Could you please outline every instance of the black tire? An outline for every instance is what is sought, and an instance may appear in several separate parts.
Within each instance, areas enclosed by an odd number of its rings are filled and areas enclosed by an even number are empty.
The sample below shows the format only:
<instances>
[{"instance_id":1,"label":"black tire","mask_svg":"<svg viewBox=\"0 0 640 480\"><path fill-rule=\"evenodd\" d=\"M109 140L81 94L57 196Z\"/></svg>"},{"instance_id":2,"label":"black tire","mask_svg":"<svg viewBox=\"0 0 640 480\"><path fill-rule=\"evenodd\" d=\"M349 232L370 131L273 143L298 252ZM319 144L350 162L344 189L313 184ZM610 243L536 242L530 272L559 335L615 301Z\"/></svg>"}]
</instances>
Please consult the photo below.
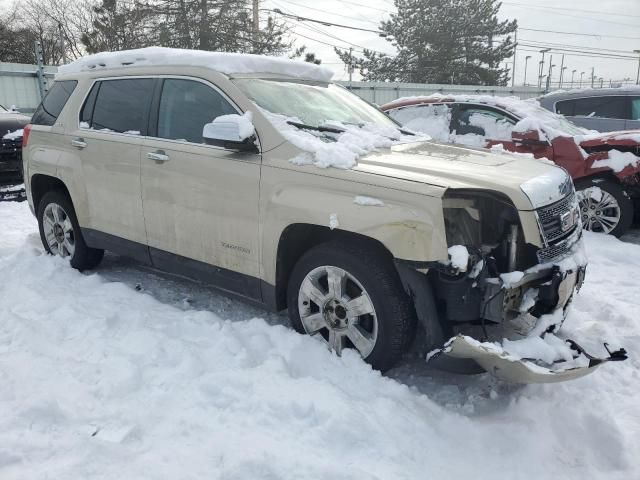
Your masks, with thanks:
<instances>
[{"instance_id":1,"label":"black tire","mask_svg":"<svg viewBox=\"0 0 640 480\"><path fill-rule=\"evenodd\" d=\"M44 195L37 207L37 218L41 240L47 253L54 255L58 255L58 253L54 253L47 241L44 230L44 213L48 205L52 204L56 204L61 207L71 223L73 231L74 251L70 258L70 263L72 267L81 271L94 268L100 263L104 255L104 250L91 248L87 246L82 235L72 203L68 196L64 193L59 191L50 191Z\"/></svg>"},{"instance_id":2,"label":"black tire","mask_svg":"<svg viewBox=\"0 0 640 480\"><path fill-rule=\"evenodd\" d=\"M378 333L373 350L363 359L374 368L384 372L395 365L410 345L415 335L416 315L412 302L403 289L400 279L391 257L384 251L375 247L361 246L349 241L336 241L315 246L303 255L296 264L289 279L287 294L288 309L291 325L299 333L306 334L300 315L298 304L298 295L303 281L309 272L320 266L333 266L345 270L359 282L370 297L377 317Z\"/></svg>"},{"instance_id":3,"label":"black tire","mask_svg":"<svg viewBox=\"0 0 640 480\"><path fill-rule=\"evenodd\" d=\"M576 181L576 190L579 191L592 187L597 187L612 196L616 201L619 207L620 215L617 225L610 232L603 232L619 237L626 233L632 224L634 217L634 207L633 202L623 187L618 183L614 181L600 178L589 178ZM588 208L584 202L581 202L580 209L583 220L583 226L585 230L602 231L596 222L594 228L589 228L589 226L585 221L585 208Z\"/></svg>"}]
</instances>

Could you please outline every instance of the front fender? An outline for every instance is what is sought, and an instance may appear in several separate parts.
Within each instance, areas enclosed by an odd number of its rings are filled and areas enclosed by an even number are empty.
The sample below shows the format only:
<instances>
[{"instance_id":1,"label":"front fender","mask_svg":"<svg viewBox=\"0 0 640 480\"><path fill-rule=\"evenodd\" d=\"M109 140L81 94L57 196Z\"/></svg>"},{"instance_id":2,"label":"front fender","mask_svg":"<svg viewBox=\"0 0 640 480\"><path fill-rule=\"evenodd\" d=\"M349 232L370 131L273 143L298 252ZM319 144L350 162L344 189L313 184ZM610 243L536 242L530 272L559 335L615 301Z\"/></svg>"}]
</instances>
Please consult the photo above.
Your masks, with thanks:
<instances>
[{"instance_id":1,"label":"front fender","mask_svg":"<svg viewBox=\"0 0 640 480\"><path fill-rule=\"evenodd\" d=\"M261 205L264 281L275 283L276 253L282 232L291 224L308 224L360 234L376 240L383 244L395 258L419 262L432 261L446 261L448 257L441 196L430 196L401 190L317 175L300 171L266 167L262 173Z\"/></svg>"}]
</instances>

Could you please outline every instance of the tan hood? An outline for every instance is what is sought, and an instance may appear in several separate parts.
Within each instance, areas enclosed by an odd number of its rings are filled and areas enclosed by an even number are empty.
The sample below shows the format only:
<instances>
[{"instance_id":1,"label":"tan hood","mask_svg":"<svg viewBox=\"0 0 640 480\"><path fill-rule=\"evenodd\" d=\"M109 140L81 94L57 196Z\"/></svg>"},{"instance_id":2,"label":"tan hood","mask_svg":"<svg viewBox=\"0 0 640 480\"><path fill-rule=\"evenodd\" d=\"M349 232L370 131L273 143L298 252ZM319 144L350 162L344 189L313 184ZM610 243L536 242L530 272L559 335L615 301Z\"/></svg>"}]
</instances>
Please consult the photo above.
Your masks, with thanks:
<instances>
[{"instance_id":1,"label":"tan hood","mask_svg":"<svg viewBox=\"0 0 640 480\"><path fill-rule=\"evenodd\" d=\"M428 142L419 142L394 146L389 150L370 154L359 159L355 170L424 183L449 188L487 189L501 192L509 196L519 210L531 210L558 200L567 194L568 175L562 169L544 161L508 154L495 154L485 150L465 148Z\"/></svg>"}]
</instances>

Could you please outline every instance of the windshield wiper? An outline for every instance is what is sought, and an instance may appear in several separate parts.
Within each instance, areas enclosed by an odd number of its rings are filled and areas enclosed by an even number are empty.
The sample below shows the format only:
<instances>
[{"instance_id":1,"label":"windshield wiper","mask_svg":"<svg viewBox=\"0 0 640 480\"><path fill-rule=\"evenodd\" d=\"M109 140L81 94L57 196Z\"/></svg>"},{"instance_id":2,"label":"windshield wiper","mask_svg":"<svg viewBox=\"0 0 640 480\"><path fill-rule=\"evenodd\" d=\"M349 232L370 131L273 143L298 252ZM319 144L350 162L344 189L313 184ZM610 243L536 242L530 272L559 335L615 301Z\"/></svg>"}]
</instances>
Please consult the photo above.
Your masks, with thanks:
<instances>
[{"instance_id":1,"label":"windshield wiper","mask_svg":"<svg viewBox=\"0 0 640 480\"><path fill-rule=\"evenodd\" d=\"M337 128L332 127L320 126L315 126L297 122L293 121L287 121L286 123L301 129L305 129L323 132L334 133L338 134L340 133L344 133L345 130Z\"/></svg>"}]
</instances>

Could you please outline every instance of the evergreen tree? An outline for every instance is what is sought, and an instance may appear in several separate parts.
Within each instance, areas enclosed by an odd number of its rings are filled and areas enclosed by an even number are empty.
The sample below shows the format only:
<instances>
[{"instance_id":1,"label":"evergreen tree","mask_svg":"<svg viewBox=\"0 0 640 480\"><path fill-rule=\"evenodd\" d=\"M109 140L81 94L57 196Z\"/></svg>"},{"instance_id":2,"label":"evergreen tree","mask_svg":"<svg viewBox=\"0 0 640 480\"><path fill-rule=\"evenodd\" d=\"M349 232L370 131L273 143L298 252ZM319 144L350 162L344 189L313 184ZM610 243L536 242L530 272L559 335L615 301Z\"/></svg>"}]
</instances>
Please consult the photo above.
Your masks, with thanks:
<instances>
[{"instance_id":1,"label":"evergreen tree","mask_svg":"<svg viewBox=\"0 0 640 480\"><path fill-rule=\"evenodd\" d=\"M398 12L391 15L390 20L381 22L381 33L398 51L396 55L392 56L365 49L362 57L351 60L354 67L359 69L365 81L394 81L424 83L451 83L477 85L505 85L509 78L509 69L500 67L500 62L513 55L514 45L511 34L518 28L515 20L500 21L497 17L501 4L498 0L394 0ZM336 52L345 63L350 63L350 53L336 48Z\"/></svg>"}]
</instances>

